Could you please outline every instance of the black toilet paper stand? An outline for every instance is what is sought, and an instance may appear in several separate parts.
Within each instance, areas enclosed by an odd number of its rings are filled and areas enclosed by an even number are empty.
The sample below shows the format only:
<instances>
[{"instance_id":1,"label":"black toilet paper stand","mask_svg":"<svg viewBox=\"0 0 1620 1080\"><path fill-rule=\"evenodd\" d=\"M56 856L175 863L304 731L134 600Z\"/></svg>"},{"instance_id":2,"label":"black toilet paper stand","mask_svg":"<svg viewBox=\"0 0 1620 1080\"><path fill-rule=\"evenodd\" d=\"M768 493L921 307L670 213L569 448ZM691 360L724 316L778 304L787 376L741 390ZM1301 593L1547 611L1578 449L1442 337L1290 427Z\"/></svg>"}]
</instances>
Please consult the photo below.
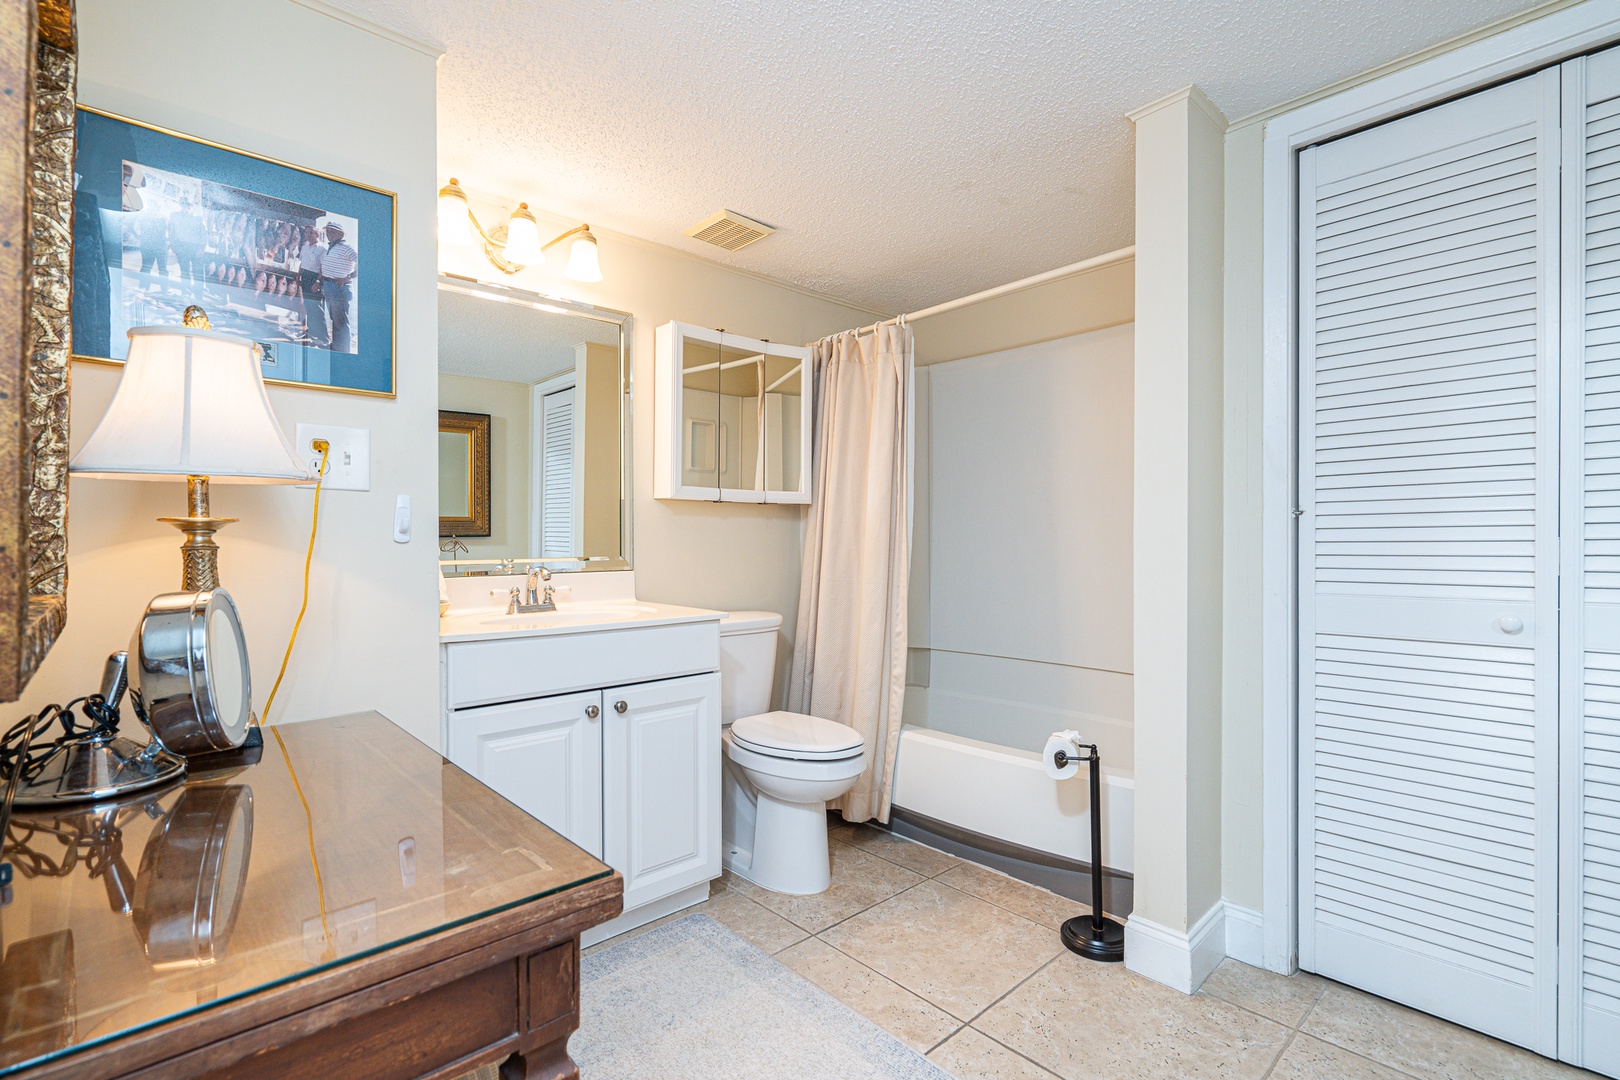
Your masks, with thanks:
<instances>
[{"instance_id":1,"label":"black toilet paper stand","mask_svg":"<svg viewBox=\"0 0 1620 1080\"><path fill-rule=\"evenodd\" d=\"M1090 916L1076 916L1065 921L1061 928L1061 938L1067 948L1084 957L1101 962L1122 962L1124 958L1124 926L1105 917L1103 909L1103 869L1101 849L1100 788L1100 757L1095 743L1077 747L1090 753L1085 759L1089 768L1090 805L1092 910ZM1072 761L1079 760L1060 748L1053 755L1053 763L1060 768Z\"/></svg>"}]
</instances>

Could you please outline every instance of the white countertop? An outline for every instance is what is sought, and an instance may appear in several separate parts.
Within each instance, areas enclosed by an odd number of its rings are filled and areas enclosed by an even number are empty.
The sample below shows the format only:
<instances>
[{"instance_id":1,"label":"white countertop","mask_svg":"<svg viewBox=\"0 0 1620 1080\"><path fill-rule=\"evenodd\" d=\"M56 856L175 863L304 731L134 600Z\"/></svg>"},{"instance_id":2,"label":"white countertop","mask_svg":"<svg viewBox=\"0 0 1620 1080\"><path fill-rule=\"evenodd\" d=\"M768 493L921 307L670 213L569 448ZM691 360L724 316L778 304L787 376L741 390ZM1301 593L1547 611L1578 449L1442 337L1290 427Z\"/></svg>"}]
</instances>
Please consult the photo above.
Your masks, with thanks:
<instances>
[{"instance_id":1,"label":"white countertop","mask_svg":"<svg viewBox=\"0 0 1620 1080\"><path fill-rule=\"evenodd\" d=\"M441 618L440 643L497 639L512 637L550 636L712 621L724 619L726 612L638 601L607 601L603 602L558 602L556 611L507 615L504 608L470 611L453 609Z\"/></svg>"}]
</instances>

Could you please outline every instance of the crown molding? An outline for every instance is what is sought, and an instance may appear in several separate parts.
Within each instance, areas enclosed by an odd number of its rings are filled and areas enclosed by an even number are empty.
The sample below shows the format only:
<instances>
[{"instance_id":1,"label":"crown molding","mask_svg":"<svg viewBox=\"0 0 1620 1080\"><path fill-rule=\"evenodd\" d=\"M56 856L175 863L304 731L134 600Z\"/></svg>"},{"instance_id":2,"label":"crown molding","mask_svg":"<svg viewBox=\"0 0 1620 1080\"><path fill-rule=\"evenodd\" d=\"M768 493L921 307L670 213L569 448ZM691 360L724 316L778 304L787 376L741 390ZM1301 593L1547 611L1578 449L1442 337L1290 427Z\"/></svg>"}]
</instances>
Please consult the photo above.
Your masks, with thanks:
<instances>
[{"instance_id":1,"label":"crown molding","mask_svg":"<svg viewBox=\"0 0 1620 1080\"><path fill-rule=\"evenodd\" d=\"M430 57L436 60L447 51L444 46L395 31L336 6L324 0L288 0L292 3Z\"/></svg>"},{"instance_id":2,"label":"crown molding","mask_svg":"<svg viewBox=\"0 0 1620 1080\"><path fill-rule=\"evenodd\" d=\"M1188 85L1127 113L1125 117L1134 124L1152 114L1170 106L1186 101L1198 110L1223 133L1229 128L1229 121L1216 105L1195 85Z\"/></svg>"},{"instance_id":3,"label":"crown molding","mask_svg":"<svg viewBox=\"0 0 1620 1080\"><path fill-rule=\"evenodd\" d=\"M1229 131L1261 123L1301 107L1420 64L1518 26L1541 19L1565 9L1583 4L1589 0L1550 0L1552 1L1497 21L1325 86L1319 89L1248 115L1231 123Z\"/></svg>"}]
</instances>

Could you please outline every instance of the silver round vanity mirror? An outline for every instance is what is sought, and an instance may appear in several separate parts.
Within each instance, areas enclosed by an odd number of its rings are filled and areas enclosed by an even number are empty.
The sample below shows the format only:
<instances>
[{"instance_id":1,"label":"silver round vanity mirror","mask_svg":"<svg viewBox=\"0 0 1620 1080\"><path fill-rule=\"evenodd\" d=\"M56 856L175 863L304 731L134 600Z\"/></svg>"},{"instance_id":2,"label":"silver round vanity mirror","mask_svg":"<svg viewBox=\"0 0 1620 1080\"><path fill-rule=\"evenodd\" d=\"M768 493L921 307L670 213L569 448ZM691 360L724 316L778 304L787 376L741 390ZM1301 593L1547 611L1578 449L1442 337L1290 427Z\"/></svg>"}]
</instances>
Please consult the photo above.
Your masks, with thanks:
<instances>
[{"instance_id":1,"label":"silver round vanity mirror","mask_svg":"<svg viewBox=\"0 0 1620 1080\"><path fill-rule=\"evenodd\" d=\"M161 594L151 602L136 631L130 649L132 686L140 692L153 733L168 750L188 756L240 747L247 737L251 714L251 677L239 615L233 601L223 589Z\"/></svg>"}]
</instances>

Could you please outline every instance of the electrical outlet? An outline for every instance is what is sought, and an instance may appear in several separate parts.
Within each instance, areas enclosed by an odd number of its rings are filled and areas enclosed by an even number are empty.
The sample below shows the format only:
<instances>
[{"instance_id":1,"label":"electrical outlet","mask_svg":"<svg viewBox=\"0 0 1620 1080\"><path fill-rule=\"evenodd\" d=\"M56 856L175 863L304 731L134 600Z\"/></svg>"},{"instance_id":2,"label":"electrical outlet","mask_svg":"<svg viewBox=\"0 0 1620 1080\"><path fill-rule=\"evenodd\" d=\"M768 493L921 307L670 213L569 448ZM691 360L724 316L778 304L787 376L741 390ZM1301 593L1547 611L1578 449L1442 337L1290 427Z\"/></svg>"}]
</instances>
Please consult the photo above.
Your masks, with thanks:
<instances>
[{"instance_id":1,"label":"electrical outlet","mask_svg":"<svg viewBox=\"0 0 1620 1080\"><path fill-rule=\"evenodd\" d=\"M326 439L330 445L327 469L322 486L323 490L370 490L370 430L326 425L298 423L296 427L295 448L301 461L305 462L313 473L318 471L321 454L312 444L316 439Z\"/></svg>"}]
</instances>

